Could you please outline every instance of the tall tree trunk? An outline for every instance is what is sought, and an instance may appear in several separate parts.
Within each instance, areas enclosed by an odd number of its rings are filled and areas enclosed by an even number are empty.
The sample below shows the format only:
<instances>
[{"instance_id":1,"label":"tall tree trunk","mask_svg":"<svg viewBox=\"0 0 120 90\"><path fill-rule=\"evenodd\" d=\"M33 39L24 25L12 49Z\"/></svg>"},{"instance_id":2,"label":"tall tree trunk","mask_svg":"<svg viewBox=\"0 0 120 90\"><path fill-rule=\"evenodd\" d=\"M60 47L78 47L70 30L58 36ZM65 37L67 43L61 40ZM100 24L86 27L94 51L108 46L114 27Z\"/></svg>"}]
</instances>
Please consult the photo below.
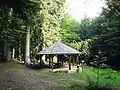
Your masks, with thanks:
<instances>
[{"instance_id":1,"label":"tall tree trunk","mask_svg":"<svg viewBox=\"0 0 120 90\"><path fill-rule=\"evenodd\" d=\"M16 58L15 57L15 48L12 48L12 59Z\"/></svg>"},{"instance_id":2,"label":"tall tree trunk","mask_svg":"<svg viewBox=\"0 0 120 90\"><path fill-rule=\"evenodd\" d=\"M20 36L19 47L19 51L18 49L19 53L19 60L22 60L22 51L21 48L22 50L21 46L22 48L21 41L21 34Z\"/></svg>"},{"instance_id":3,"label":"tall tree trunk","mask_svg":"<svg viewBox=\"0 0 120 90\"><path fill-rule=\"evenodd\" d=\"M26 56L25 57L26 65L30 65L30 28L27 28L26 43Z\"/></svg>"},{"instance_id":4,"label":"tall tree trunk","mask_svg":"<svg viewBox=\"0 0 120 90\"><path fill-rule=\"evenodd\" d=\"M5 61L9 61L11 57L10 56L10 50L8 45L5 41L4 45L3 49L4 47L3 53L3 57L1 58Z\"/></svg>"}]
</instances>

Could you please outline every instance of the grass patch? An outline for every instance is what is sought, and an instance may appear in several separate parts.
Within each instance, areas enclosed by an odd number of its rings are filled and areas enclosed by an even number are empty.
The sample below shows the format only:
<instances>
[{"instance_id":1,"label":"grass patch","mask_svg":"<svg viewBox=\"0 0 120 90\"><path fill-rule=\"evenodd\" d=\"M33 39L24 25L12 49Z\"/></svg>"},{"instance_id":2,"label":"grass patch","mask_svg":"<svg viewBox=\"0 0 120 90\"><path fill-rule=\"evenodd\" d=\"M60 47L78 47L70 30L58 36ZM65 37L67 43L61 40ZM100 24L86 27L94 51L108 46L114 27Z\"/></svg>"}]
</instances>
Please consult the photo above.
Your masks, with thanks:
<instances>
[{"instance_id":1,"label":"grass patch","mask_svg":"<svg viewBox=\"0 0 120 90\"><path fill-rule=\"evenodd\" d=\"M83 71L80 73L74 73L70 74L66 73L48 73L48 77L49 76L55 79L57 83L51 87L54 87L54 90L120 90L120 72L112 70L113 69L100 69L99 72L100 75L99 78L98 86L96 83L97 79L97 75L98 76L96 72L97 72L98 69L97 68L89 67L84 67L84 71Z\"/></svg>"}]
</instances>

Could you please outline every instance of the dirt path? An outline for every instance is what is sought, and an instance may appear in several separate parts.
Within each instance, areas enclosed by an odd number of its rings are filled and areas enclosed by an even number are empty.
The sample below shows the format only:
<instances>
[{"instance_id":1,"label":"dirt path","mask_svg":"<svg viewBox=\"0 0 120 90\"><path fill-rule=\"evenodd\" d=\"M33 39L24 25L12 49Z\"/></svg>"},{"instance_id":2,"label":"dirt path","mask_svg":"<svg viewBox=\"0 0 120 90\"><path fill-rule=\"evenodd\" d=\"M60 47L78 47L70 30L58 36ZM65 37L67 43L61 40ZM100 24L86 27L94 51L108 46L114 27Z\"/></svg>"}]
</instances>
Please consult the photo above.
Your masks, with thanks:
<instances>
[{"instance_id":1,"label":"dirt path","mask_svg":"<svg viewBox=\"0 0 120 90\"><path fill-rule=\"evenodd\" d=\"M12 63L13 64L9 63L0 63L0 90L50 90L50 86L54 83L55 83L55 79L51 77L47 77L47 74L43 74L45 73L41 70L42 71L38 70L40 71L29 69L31 68L27 68L23 65Z\"/></svg>"}]
</instances>

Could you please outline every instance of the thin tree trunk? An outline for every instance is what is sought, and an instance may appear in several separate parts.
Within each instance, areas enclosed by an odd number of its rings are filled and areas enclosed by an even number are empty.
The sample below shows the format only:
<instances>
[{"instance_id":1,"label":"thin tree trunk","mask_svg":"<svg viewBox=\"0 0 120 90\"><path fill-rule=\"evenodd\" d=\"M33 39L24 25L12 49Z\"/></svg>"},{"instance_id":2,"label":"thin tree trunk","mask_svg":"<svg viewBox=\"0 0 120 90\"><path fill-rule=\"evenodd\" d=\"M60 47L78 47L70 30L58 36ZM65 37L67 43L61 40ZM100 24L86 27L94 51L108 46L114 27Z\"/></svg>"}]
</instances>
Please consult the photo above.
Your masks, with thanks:
<instances>
[{"instance_id":1,"label":"thin tree trunk","mask_svg":"<svg viewBox=\"0 0 120 90\"><path fill-rule=\"evenodd\" d=\"M30 65L30 28L27 28L26 43L26 53L25 60L27 65Z\"/></svg>"},{"instance_id":2,"label":"thin tree trunk","mask_svg":"<svg viewBox=\"0 0 120 90\"><path fill-rule=\"evenodd\" d=\"M19 44L19 50L18 48L19 55L18 56L19 58L17 59L21 60L21 48Z\"/></svg>"}]
</instances>

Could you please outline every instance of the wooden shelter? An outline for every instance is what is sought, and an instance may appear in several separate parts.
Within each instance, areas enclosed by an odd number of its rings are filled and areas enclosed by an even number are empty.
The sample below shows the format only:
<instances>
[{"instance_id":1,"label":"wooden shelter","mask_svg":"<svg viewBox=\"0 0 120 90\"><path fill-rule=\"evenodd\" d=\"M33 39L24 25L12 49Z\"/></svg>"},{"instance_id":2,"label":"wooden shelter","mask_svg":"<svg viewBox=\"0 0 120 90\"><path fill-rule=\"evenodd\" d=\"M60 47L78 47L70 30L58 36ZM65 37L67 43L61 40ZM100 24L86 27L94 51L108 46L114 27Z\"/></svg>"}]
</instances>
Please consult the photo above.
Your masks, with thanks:
<instances>
[{"instance_id":1,"label":"wooden shelter","mask_svg":"<svg viewBox=\"0 0 120 90\"><path fill-rule=\"evenodd\" d=\"M46 48L39 52L38 55L48 55L52 57L55 55L59 56L62 55L69 55L70 56L69 61L69 70L71 70L71 62L72 56L75 57L76 55L77 59L77 63L79 60L79 55L82 53L66 45L59 41ZM53 69L53 57L52 59L52 71ZM59 58L57 59L59 60ZM59 62L60 61L58 61L58 62ZM50 62L49 61L49 63L50 63Z\"/></svg>"}]
</instances>

